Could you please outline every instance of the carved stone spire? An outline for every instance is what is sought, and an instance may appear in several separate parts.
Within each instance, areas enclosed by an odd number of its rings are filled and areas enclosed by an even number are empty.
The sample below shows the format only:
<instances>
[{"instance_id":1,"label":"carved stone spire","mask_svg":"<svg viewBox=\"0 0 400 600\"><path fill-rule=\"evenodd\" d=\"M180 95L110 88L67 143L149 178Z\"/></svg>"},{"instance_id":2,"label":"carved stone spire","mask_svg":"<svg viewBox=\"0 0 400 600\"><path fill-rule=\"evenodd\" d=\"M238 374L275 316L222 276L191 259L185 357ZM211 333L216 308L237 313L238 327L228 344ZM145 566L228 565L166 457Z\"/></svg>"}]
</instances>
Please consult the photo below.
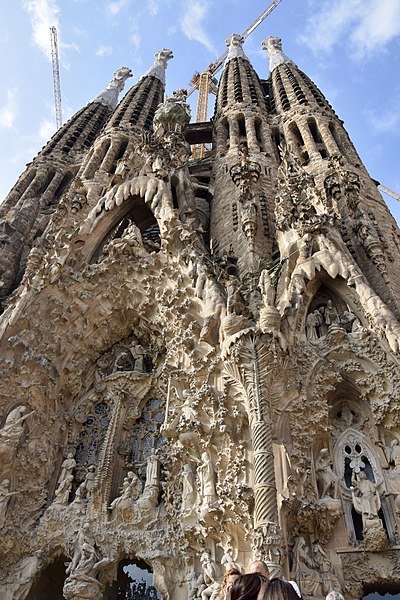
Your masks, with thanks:
<instances>
[{"instance_id":1,"label":"carved stone spire","mask_svg":"<svg viewBox=\"0 0 400 600\"><path fill-rule=\"evenodd\" d=\"M278 37L271 36L262 41L262 47L268 52L269 58L269 69L271 74L275 68L281 64L286 63L292 63L291 59L290 59L283 53L282 48L282 40Z\"/></svg>"},{"instance_id":2,"label":"carved stone spire","mask_svg":"<svg viewBox=\"0 0 400 600\"><path fill-rule=\"evenodd\" d=\"M226 43L228 47L228 54L225 63L226 65L231 59L240 57L246 59L247 59L242 47L243 41L244 43L244 39L241 35L233 33L230 37L227 38Z\"/></svg>"},{"instance_id":3,"label":"carved stone spire","mask_svg":"<svg viewBox=\"0 0 400 600\"><path fill-rule=\"evenodd\" d=\"M112 110L116 108L118 101L118 97L120 93L124 88L126 80L134 75L131 69L127 67L122 67L114 72L112 80L108 84L105 89L94 98L92 102L96 103L97 102L103 104L107 106Z\"/></svg>"},{"instance_id":4,"label":"carved stone spire","mask_svg":"<svg viewBox=\"0 0 400 600\"><path fill-rule=\"evenodd\" d=\"M146 73L141 77L152 76L158 78L165 86L165 73L167 66L167 62L173 58L173 54L171 50L164 48L155 54L155 59L154 63Z\"/></svg>"}]
</instances>

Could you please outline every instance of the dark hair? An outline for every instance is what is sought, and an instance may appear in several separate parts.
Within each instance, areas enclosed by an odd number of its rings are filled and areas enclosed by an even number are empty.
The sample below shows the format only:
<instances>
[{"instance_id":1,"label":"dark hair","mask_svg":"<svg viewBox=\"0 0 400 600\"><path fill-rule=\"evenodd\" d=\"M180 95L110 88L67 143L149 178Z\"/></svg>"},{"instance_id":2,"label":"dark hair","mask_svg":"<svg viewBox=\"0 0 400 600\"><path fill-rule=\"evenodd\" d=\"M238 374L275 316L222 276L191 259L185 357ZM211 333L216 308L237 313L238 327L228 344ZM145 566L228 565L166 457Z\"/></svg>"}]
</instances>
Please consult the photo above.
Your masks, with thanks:
<instances>
[{"instance_id":1,"label":"dark hair","mask_svg":"<svg viewBox=\"0 0 400 600\"><path fill-rule=\"evenodd\" d=\"M300 600L293 586L289 582L279 578L274 578L270 580L263 597L263 600Z\"/></svg>"},{"instance_id":2,"label":"dark hair","mask_svg":"<svg viewBox=\"0 0 400 600\"><path fill-rule=\"evenodd\" d=\"M267 581L266 578L257 573L251 573L249 574L240 575L233 584L231 588L231 600L256 600L259 593L262 585Z\"/></svg>"}]
</instances>

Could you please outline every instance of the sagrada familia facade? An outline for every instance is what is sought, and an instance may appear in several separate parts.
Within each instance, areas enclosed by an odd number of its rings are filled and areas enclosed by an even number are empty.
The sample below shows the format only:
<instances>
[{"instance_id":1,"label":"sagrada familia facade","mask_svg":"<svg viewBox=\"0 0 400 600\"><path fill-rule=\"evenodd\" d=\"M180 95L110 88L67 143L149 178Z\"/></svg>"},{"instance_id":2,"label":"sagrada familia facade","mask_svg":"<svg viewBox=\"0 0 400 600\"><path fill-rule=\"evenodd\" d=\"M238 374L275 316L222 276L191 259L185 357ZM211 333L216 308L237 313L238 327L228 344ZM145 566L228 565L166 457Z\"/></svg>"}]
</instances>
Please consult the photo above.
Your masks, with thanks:
<instances>
[{"instance_id":1,"label":"sagrada familia facade","mask_svg":"<svg viewBox=\"0 0 400 600\"><path fill-rule=\"evenodd\" d=\"M0 345L0 597L4 600L105 600L120 599L216 600L223 572L234 566L244 569L253 559L264 559L272 573L297 582L305 600L321 599L333 589L349 600L358 600L371 591L400 590L400 232L338 117L319 89L283 52L279 38L269 37L263 44L269 56L269 79L260 79L242 50L241 36L233 35L219 85L213 121L192 125L184 89L164 99L165 71L173 53L165 48L156 54L155 63L117 103L130 69L121 67L105 90L70 119L30 163L0 207ZM153 574L151 584L131 578L130 569ZM205 156L194 160L190 147L209 144Z\"/></svg>"}]
</instances>

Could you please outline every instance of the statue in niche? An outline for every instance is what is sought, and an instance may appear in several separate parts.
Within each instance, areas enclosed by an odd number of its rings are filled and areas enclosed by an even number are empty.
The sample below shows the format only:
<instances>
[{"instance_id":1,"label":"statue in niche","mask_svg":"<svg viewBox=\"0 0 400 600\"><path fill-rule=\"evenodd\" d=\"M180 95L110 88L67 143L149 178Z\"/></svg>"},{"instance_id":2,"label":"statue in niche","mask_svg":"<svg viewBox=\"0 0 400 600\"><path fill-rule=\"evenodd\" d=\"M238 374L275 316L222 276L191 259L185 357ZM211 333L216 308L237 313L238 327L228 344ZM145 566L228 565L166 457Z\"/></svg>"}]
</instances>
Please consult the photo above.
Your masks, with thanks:
<instances>
[{"instance_id":1,"label":"statue in niche","mask_svg":"<svg viewBox=\"0 0 400 600\"><path fill-rule=\"evenodd\" d=\"M96 474L96 469L95 465L90 465L87 470L85 478L86 495L86 499L88 499L91 497L92 491L94 487L94 482Z\"/></svg>"},{"instance_id":2,"label":"statue in niche","mask_svg":"<svg viewBox=\"0 0 400 600\"><path fill-rule=\"evenodd\" d=\"M299 536L296 541L292 553L293 559L291 576L299 585L302 596L322 596L322 586L321 577L317 569L318 568L316 563L310 555L309 550L303 537Z\"/></svg>"},{"instance_id":3,"label":"statue in niche","mask_svg":"<svg viewBox=\"0 0 400 600\"><path fill-rule=\"evenodd\" d=\"M120 496L114 499L110 506L110 510L116 515L121 515L123 521L126 521L127 511L131 510L135 501L138 499L142 491L142 484L138 476L133 471L129 471L123 482Z\"/></svg>"},{"instance_id":4,"label":"statue in niche","mask_svg":"<svg viewBox=\"0 0 400 600\"><path fill-rule=\"evenodd\" d=\"M156 450L153 449L147 458L146 467L146 479L143 493L139 501L140 507L151 508L157 506L159 502L160 482L160 463L159 456Z\"/></svg>"},{"instance_id":5,"label":"statue in niche","mask_svg":"<svg viewBox=\"0 0 400 600\"><path fill-rule=\"evenodd\" d=\"M320 572L322 580L322 590L324 596L333 590L338 591L342 590L338 579L334 573L333 569L332 564L328 558L326 553L320 544L319 540L315 540L312 544L312 548L314 560Z\"/></svg>"},{"instance_id":6,"label":"statue in niche","mask_svg":"<svg viewBox=\"0 0 400 600\"><path fill-rule=\"evenodd\" d=\"M241 287L237 278L230 275L226 283L227 297L227 314L242 315L245 309L245 305L243 297L241 291Z\"/></svg>"},{"instance_id":7,"label":"statue in niche","mask_svg":"<svg viewBox=\"0 0 400 600\"><path fill-rule=\"evenodd\" d=\"M267 269L263 269L261 272L258 284L262 296L262 300L265 307L275 306L275 296L276 292L272 277L270 273Z\"/></svg>"},{"instance_id":8,"label":"statue in niche","mask_svg":"<svg viewBox=\"0 0 400 600\"><path fill-rule=\"evenodd\" d=\"M200 500L201 502L200 509L209 509L214 505L216 498L214 476L213 468L211 458L208 452L204 451L201 456L202 462L198 466L197 472L199 481L200 495Z\"/></svg>"},{"instance_id":9,"label":"statue in niche","mask_svg":"<svg viewBox=\"0 0 400 600\"><path fill-rule=\"evenodd\" d=\"M325 448L321 449L318 457L315 462L315 468L317 480L317 485L320 498L330 497L335 499L338 498L339 477L334 472L332 468L332 463L330 458L328 449Z\"/></svg>"},{"instance_id":10,"label":"statue in niche","mask_svg":"<svg viewBox=\"0 0 400 600\"><path fill-rule=\"evenodd\" d=\"M57 482L57 487L61 485L61 484L68 476L72 475L74 470L76 466L76 462L74 458L74 455L71 451L67 456L65 460L63 462L61 466L61 472Z\"/></svg>"},{"instance_id":11,"label":"statue in niche","mask_svg":"<svg viewBox=\"0 0 400 600\"><path fill-rule=\"evenodd\" d=\"M287 486L290 496L294 497L305 498L305 485L308 477L311 471L299 465L292 468L287 480Z\"/></svg>"},{"instance_id":12,"label":"statue in niche","mask_svg":"<svg viewBox=\"0 0 400 600\"><path fill-rule=\"evenodd\" d=\"M194 473L190 464L186 463L183 467L181 476L182 488L182 498L181 511L182 515L187 515L192 512L196 502L196 489Z\"/></svg>"},{"instance_id":13,"label":"statue in niche","mask_svg":"<svg viewBox=\"0 0 400 600\"><path fill-rule=\"evenodd\" d=\"M383 449L386 458L389 465L393 468L400 471L400 447L399 440L396 438L391 441L389 448L380 442L379 441L379 446Z\"/></svg>"},{"instance_id":14,"label":"statue in niche","mask_svg":"<svg viewBox=\"0 0 400 600\"><path fill-rule=\"evenodd\" d=\"M325 322L328 327L333 324L336 323L338 316L337 310L333 304L332 300L329 299L326 304L324 314L325 318Z\"/></svg>"},{"instance_id":15,"label":"statue in niche","mask_svg":"<svg viewBox=\"0 0 400 600\"><path fill-rule=\"evenodd\" d=\"M9 479L4 479L0 484L0 531L4 527L6 520L6 515L9 501L12 496L17 494L19 492L10 492L10 483Z\"/></svg>"},{"instance_id":16,"label":"statue in niche","mask_svg":"<svg viewBox=\"0 0 400 600\"><path fill-rule=\"evenodd\" d=\"M378 514L381 507L381 501L380 496L377 490L378 485L368 479L366 474L364 471L360 471L357 478L354 471L352 475L352 486L350 489L352 493L353 505L356 511L357 512L362 515L363 528L365 530L378 522L381 523Z\"/></svg>"},{"instance_id":17,"label":"statue in niche","mask_svg":"<svg viewBox=\"0 0 400 600\"><path fill-rule=\"evenodd\" d=\"M23 433L23 424L28 417L34 413L34 410L26 415L27 406L21 405L10 411L3 426L0 430L0 459L3 464L13 459L17 447Z\"/></svg>"},{"instance_id":18,"label":"statue in niche","mask_svg":"<svg viewBox=\"0 0 400 600\"><path fill-rule=\"evenodd\" d=\"M315 310L316 311L311 312L307 315L306 322L306 335L308 340L312 342L317 341L319 337L318 334L318 328L320 324L321 317L319 311Z\"/></svg>"},{"instance_id":19,"label":"statue in niche","mask_svg":"<svg viewBox=\"0 0 400 600\"><path fill-rule=\"evenodd\" d=\"M57 489L56 488L53 504L62 505L67 505L72 488L74 477L71 473L64 478L61 482Z\"/></svg>"}]
</instances>

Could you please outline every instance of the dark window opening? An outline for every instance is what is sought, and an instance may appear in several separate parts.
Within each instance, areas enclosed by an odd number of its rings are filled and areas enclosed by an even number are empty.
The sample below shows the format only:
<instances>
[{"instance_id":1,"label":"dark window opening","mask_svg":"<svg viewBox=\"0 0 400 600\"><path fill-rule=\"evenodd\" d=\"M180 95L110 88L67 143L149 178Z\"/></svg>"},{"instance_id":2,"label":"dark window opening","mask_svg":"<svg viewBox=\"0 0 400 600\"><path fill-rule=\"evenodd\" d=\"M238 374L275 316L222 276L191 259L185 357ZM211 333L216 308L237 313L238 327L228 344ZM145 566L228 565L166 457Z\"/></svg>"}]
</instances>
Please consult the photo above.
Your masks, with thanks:
<instances>
[{"instance_id":1,"label":"dark window opening","mask_svg":"<svg viewBox=\"0 0 400 600\"><path fill-rule=\"evenodd\" d=\"M245 120L243 116L244 115L238 115L237 122L238 122L239 132L240 137L246 137L246 131Z\"/></svg>"}]
</instances>

